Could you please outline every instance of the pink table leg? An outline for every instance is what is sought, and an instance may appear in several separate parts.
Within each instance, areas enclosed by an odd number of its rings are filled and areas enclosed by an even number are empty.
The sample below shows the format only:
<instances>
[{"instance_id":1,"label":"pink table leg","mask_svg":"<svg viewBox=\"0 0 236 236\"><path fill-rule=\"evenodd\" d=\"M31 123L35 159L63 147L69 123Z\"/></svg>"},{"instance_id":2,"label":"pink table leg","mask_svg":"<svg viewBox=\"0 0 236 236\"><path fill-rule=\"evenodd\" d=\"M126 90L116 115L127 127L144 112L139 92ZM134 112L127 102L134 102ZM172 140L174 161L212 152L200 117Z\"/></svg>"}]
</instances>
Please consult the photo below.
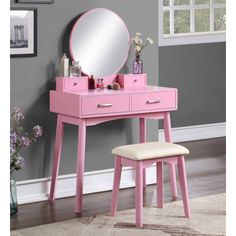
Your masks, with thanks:
<instances>
[{"instance_id":1,"label":"pink table leg","mask_svg":"<svg viewBox=\"0 0 236 236\"><path fill-rule=\"evenodd\" d=\"M139 135L140 143L142 143L146 142L146 119L144 118L140 118L139 121ZM143 169L143 188L146 189L146 169Z\"/></svg>"},{"instance_id":2,"label":"pink table leg","mask_svg":"<svg viewBox=\"0 0 236 236\"><path fill-rule=\"evenodd\" d=\"M122 167L121 162L121 158L120 156L116 156L115 163L115 170L113 184L112 198L111 211L111 216L115 216L117 209L117 205L119 190L120 182Z\"/></svg>"},{"instance_id":3,"label":"pink table leg","mask_svg":"<svg viewBox=\"0 0 236 236\"><path fill-rule=\"evenodd\" d=\"M85 152L86 134L86 125L85 120L82 120L81 124L79 125L78 138L78 143L77 160L77 164L76 171L77 175L76 186L75 208L75 213L82 213L82 206L83 184L84 166Z\"/></svg>"},{"instance_id":4,"label":"pink table leg","mask_svg":"<svg viewBox=\"0 0 236 236\"><path fill-rule=\"evenodd\" d=\"M49 199L50 203L54 202L55 198L55 192L57 180L59 168L60 159L61 155L61 151L63 138L64 130L64 126L60 115L58 115L57 120L56 134L55 141L54 151L53 168L52 173L51 186L50 190Z\"/></svg>"},{"instance_id":5,"label":"pink table leg","mask_svg":"<svg viewBox=\"0 0 236 236\"><path fill-rule=\"evenodd\" d=\"M171 187L172 196L173 200L176 199L177 199L177 192L176 175L176 171L175 167L176 163L168 163L170 179ZM172 142L171 127L170 113L169 112L165 112L167 113L164 113L164 128L165 138L166 142Z\"/></svg>"}]
</instances>

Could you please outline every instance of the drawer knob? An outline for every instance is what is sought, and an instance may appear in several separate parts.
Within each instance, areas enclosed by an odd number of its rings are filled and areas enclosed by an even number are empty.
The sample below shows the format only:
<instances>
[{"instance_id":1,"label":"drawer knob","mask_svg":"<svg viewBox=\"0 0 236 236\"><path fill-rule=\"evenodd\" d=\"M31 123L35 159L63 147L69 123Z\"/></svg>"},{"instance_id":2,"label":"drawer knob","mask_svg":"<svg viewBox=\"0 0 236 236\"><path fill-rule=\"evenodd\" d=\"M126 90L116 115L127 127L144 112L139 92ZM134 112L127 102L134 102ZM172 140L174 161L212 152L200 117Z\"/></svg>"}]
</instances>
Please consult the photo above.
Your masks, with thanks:
<instances>
[{"instance_id":1,"label":"drawer knob","mask_svg":"<svg viewBox=\"0 0 236 236\"><path fill-rule=\"evenodd\" d=\"M76 86L77 85L77 81L76 83L75 81L73 85Z\"/></svg>"},{"instance_id":2,"label":"drawer knob","mask_svg":"<svg viewBox=\"0 0 236 236\"><path fill-rule=\"evenodd\" d=\"M100 108L105 107L112 107L112 104L107 103L105 104L99 104L96 106Z\"/></svg>"},{"instance_id":3,"label":"drawer knob","mask_svg":"<svg viewBox=\"0 0 236 236\"><path fill-rule=\"evenodd\" d=\"M147 99L146 104L156 104L160 103L160 100L148 100Z\"/></svg>"}]
</instances>

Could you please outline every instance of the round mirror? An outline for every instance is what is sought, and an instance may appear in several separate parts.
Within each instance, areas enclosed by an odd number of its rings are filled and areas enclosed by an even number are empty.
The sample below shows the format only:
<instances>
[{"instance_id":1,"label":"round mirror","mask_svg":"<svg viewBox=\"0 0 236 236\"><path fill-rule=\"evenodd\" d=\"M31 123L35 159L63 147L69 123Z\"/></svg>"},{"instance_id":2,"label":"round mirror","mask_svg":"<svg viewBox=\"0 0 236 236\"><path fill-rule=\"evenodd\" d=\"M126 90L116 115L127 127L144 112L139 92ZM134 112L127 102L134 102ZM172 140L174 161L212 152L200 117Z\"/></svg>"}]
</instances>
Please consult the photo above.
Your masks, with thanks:
<instances>
[{"instance_id":1,"label":"round mirror","mask_svg":"<svg viewBox=\"0 0 236 236\"><path fill-rule=\"evenodd\" d=\"M122 19L115 13L110 10L102 8L94 9L84 14L77 20L72 29L70 37L70 43L69 47L72 60L79 61L83 73L87 75L93 75L97 77L101 77L111 75L118 72L127 60L130 44L130 36L127 27Z\"/></svg>"}]
</instances>

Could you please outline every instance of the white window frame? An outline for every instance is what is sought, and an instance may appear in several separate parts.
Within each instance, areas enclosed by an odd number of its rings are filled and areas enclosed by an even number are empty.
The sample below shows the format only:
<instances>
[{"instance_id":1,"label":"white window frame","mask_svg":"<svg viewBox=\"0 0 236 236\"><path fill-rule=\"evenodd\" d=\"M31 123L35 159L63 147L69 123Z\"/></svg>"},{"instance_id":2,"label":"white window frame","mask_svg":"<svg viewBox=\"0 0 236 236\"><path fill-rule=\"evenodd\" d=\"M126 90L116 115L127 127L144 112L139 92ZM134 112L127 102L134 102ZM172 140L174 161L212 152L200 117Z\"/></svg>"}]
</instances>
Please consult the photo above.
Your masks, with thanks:
<instances>
[{"instance_id":1,"label":"white window frame","mask_svg":"<svg viewBox=\"0 0 236 236\"><path fill-rule=\"evenodd\" d=\"M210 0L210 4L206 5L192 5L194 0L190 0L190 6L183 6L185 5L177 6L173 6L174 0L170 0L170 7L163 6L163 0L158 0L158 25L159 29L158 36L159 46L183 45L188 44L212 43L213 42L226 42L226 31L214 31L214 8L220 7L224 7L226 4L217 4L213 3L213 0ZM163 10L168 7L173 14L174 9L183 10L190 9L190 33L177 34L173 34L173 27L169 27L172 29L169 35L163 35ZM194 32L194 9L209 9L210 5L210 32ZM170 16L170 24L174 25L174 19Z\"/></svg>"}]
</instances>

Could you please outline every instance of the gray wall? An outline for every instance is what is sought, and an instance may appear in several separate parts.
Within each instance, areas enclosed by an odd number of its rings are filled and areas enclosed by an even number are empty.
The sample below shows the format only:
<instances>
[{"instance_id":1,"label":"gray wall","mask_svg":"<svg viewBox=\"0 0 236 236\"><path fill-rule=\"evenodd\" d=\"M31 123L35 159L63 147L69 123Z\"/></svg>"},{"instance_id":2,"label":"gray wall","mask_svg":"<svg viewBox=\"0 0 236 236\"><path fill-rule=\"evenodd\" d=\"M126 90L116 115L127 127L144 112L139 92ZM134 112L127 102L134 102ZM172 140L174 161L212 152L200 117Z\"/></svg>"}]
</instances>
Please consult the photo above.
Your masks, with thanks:
<instances>
[{"instance_id":1,"label":"gray wall","mask_svg":"<svg viewBox=\"0 0 236 236\"><path fill-rule=\"evenodd\" d=\"M16 4L11 0L11 7L24 7L29 6L38 8L38 56L31 58L11 58L11 107L19 106L26 115L25 125L30 129L34 124L39 123L44 128L44 135L35 145L22 154L26 161L24 169L16 173L17 180L22 180L46 177L51 175L52 158L56 120L56 115L49 112L49 90L55 88L55 77L59 69L59 59L63 51L63 39L67 26L73 18L88 10L98 7L110 8L119 14L125 21L132 37L135 32L141 32L157 41L157 0L151 0L95 0L86 1L80 0L56 0L54 4L48 5L36 5ZM172 113L172 126L175 127L220 122L225 122L225 43L216 43L214 44L206 44L164 47L158 48L153 46L145 50L143 54L145 70L148 74L148 84L174 87L179 88L179 110ZM114 163L110 151L115 145L137 142L138 124L137 120L119 120L88 128L86 152L86 171L112 168ZM66 125L62 154L60 174L69 174L75 172L77 135L77 127ZM157 138L157 122L150 121L148 127L148 141ZM131 72L131 60L134 55L130 55L127 63L124 72Z\"/></svg>"},{"instance_id":2,"label":"gray wall","mask_svg":"<svg viewBox=\"0 0 236 236\"><path fill-rule=\"evenodd\" d=\"M63 51L63 39L67 26L74 17L91 9L98 7L103 7L108 8L118 13L125 21L132 37L137 32L142 32L148 37L157 39L157 0L151 0L147 1L139 0L91 0L87 1L81 0L56 0L54 4L46 5L17 4L11 1L11 7L36 7L38 10L38 56L30 58L11 58L11 107L18 106L22 109L26 118L25 123L26 127L30 129L34 124L38 123L43 127L44 135L38 142L21 155L25 158L25 168L16 173L16 179L21 180L38 178L50 176L51 172L54 138L56 122L56 115L49 112L49 90L55 88L55 77L59 69L59 59ZM114 163L110 151L114 146L127 143L137 142L137 120L132 121L128 120L120 120L111 122L88 128L87 136L86 157L85 170L89 171L110 168L112 168ZM62 154L60 174L66 174L75 173L77 137L77 127L66 125ZM149 84L157 85L158 48L153 46L151 48L147 48L143 54L144 65L145 69L148 73L148 78ZM149 122L148 129L148 139L157 139L157 123L153 122ZM131 60L134 55L130 55L124 72L131 72Z\"/></svg>"},{"instance_id":3,"label":"gray wall","mask_svg":"<svg viewBox=\"0 0 236 236\"><path fill-rule=\"evenodd\" d=\"M159 85L163 86L176 87L179 91L179 107L177 112L173 112L171 117L173 127L189 126L194 125L214 123L221 122L225 122L225 108L226 99L225 93L226 89L225 52L225 43L213 43L209 44L189 45L161 47L159 49Z\"/></svg>"}]
</instances>

